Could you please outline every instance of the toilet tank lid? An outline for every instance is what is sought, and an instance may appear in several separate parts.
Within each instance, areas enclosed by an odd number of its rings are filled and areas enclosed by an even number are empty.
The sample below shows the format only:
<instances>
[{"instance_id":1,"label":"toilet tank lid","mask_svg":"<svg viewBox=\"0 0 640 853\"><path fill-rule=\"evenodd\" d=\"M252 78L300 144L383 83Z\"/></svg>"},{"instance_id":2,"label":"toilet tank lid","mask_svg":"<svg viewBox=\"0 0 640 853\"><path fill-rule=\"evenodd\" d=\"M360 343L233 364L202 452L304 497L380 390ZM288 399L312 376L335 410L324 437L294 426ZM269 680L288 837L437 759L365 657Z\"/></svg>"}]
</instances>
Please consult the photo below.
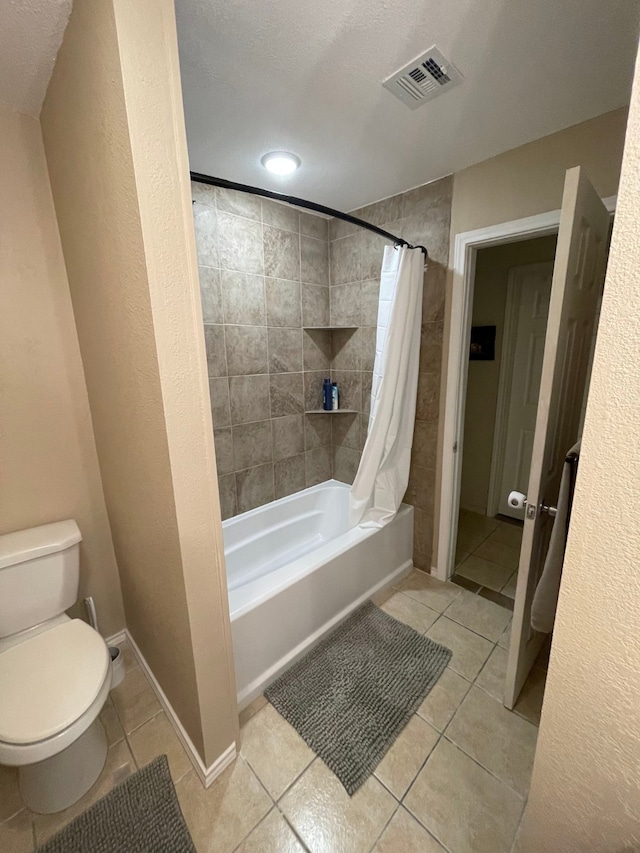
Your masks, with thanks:
<instances>
[{"instance_id":1,"label":"toilet tank lid","mask_svg":"<svg viewBox=\"0 0 640 853\"><path fill-rule=\"evenodd\" d=\"M81 541L82 537L79 529L75 521L70 519L10 533L0 536L0 570L38 557L64 550Z\"/></svg>"}]
</instances>

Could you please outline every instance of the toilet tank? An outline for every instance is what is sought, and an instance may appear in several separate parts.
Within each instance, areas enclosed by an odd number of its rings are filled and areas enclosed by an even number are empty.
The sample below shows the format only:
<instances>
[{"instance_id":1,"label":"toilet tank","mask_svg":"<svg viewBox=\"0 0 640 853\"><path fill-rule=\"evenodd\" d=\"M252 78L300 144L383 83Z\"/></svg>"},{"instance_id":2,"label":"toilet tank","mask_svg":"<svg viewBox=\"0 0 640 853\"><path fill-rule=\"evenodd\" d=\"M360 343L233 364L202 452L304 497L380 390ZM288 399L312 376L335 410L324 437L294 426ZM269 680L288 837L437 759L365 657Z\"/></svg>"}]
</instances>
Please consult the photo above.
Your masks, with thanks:
<instances>
[{"instance_id":1,"label":"toilet tank","mask_svg":"<svg viewBox=\"0 0 640 853\"><path fill-rule=\"evenodd\" d=\"M78 591L79 575L79 544L82 538L75 520L66 520L0 536L0 640L58 616L75 603Z\"/></svg>"}]
</instances>

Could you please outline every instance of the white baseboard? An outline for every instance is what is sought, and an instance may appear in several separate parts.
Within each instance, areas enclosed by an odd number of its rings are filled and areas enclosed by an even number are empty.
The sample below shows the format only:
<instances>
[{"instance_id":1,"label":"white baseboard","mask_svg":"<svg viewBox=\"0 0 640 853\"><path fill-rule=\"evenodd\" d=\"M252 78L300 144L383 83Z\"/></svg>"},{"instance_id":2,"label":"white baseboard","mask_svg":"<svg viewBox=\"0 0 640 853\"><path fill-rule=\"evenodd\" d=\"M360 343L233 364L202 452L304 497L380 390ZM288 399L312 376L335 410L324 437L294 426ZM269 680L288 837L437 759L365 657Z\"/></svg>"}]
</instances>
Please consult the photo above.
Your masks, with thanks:
<instances>
[{"instance_id":1,"label":"white baseboard","mask_svg":"<svg viewBox=\"0 0 640 853\"><path fill-rule=\"evenodd\" d=\"M129 643L132 650L140 667L147 677L176 734L180 740L194 768L204 787L209 787L212 783L236 758L236 743L232 743L209 767L205 766L198 752L140 650L128 630L124 630L106 639L107 645L117 645L125 641Z\"/></svg>"},{"instance_id":2,"label":"white baseboard","mask_svg":"<svg viewBox=\"0 0 640 853\"><path fill-rule=\"evenodd\" d=\"M116 646L127 640L127 634L125 628L116 634L104 639L108 646Z\"/></svg>"}]
</instances>

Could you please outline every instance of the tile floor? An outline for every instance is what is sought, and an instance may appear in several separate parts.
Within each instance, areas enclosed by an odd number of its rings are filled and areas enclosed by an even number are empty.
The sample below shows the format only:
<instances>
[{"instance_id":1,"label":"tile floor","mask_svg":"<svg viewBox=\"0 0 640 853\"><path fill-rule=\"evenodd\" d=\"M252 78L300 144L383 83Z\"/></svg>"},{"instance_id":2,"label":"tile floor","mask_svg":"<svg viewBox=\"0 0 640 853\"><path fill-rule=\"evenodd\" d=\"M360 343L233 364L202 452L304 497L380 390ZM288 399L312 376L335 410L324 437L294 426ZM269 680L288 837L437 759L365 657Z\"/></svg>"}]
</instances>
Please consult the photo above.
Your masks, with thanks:
<instances>
[{"instance_id":1,"label":"tile floor","mask_svg":"<svg viewBox=\"0 0 640 853\"><path fill-rule=\"evenodd\" d=\"M515 521L492 518L461 509L459 515L458 532L455 562L455 580L471 591L508 606L508 602L501 600L501 595L513 600L515 595L519 555L522 536L522 525Z\"/></svg>"},{"instance_id":2,"label":"tile floor","mask_svg":"<svg viewBox=\"0 0 640 853\"><path fill-rule=\"evenodd\" d=\"M126 649L127 676L113 692L102 716L110 744L107 765L97 783L82 801L60 815L38 816L22 807L13 770L0 767L0 849L5 853L31 851L123 778L161 753L166 752L182 810L199 853L393 853L501 853L510 851L526 801L546 673L543 659L534 669L515 713L505 710L500 700L505 671L511 614L508 610L454 584L443 583L415 570L398 586L376 601L388 613L453 649L451 663L373 774L351 799L333 774L262 696L241 714L240 756L207 790L203 788L144 675Z\"/></svg>"}]
</instances>

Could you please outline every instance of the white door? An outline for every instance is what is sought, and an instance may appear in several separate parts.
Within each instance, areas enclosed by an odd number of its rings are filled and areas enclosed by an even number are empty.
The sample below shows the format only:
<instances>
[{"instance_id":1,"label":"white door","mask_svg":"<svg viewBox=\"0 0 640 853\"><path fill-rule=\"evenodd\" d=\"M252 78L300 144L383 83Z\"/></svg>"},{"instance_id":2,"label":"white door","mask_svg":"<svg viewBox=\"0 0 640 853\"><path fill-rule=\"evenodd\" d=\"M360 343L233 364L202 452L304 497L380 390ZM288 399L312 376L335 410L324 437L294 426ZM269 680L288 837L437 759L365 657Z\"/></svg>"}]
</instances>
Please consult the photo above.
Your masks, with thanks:
<instances>
[{"instance_id":1,"label":"white door","mask_svg":"<svg viewBox=\"0 0 640 853\"><path fill-rule=\"evenodd\" d=\"M605 269L609 216L602 202L580 168L576 167L566 174L552 285L535 430L534 434L521 550L504 700L506 706L512 709L546 635L531 630L530 615L533 595L544 564L553 520L542 509L542 505L556 505L564 457L578 437L582 401L587 377L592 338L596 321L598 304Z\"/></svg>"},{"instance_id":2,"label":"white door","mask_svg":"<svg viewBox=\"0 0 640 853\"><path fill-rule=\"evenodd\" d=\"M511 490L526 492L527 488L537 411L553 270L552 261L538 264L516 267L510 272L507 294L505 317L505 328L501 369L506 374L500 388L500 394L505 394L506 421L504 429L504 440L500 442L497 463L501 468L498 512L516 519L524 520L525 510L511 508L507 499Z\"/></svg>"}]
</instances>

